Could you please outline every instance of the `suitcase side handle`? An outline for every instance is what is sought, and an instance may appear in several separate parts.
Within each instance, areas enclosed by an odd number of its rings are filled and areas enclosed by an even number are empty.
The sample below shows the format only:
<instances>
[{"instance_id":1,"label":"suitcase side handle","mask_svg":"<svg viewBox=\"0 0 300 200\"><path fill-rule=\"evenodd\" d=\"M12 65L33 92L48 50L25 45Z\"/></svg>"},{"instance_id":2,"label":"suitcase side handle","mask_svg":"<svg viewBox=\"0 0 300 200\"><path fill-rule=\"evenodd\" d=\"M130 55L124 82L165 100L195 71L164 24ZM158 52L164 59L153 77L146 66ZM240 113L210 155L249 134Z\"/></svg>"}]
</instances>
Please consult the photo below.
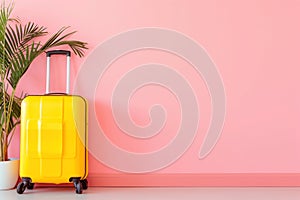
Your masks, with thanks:
<instances>
[{"instance_id":1,"label":"suitcase side handle","mask_svg":"<svg viewBox=\"0 0 300 200\"><path fill-rule=\"evenodd\" d=\"M71 52L66 50L54 50L46 52L47 61L46 78L46 92L44 93L49 94L50 92L50 59L51 55L66 55L67 57L67 63L66 70L67 68L66 77L66 94L69 94L70 90L70 62Z\"/></svg>"}]
</instances>

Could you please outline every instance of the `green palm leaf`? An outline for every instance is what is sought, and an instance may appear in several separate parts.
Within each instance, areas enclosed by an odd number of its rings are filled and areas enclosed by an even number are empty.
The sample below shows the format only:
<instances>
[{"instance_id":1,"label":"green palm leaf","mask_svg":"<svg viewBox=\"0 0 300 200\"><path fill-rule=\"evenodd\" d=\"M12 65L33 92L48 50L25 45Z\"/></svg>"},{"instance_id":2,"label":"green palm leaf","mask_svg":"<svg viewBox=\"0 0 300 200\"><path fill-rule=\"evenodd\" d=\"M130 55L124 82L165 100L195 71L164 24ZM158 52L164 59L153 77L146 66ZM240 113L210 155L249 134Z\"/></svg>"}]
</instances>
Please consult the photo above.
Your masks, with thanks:
<instances>
[{"instance_id":1,"label":"green palm leaf","mask_svg":"<svg viewBox=\"0 0 300 200\"><path fill-rule=\"evenodd\" d=\"M70 47L76 55L82 57L84 54L84 50L87 49L86 43L80 41L74 40L65 40L76 32L71 32L64 34L68 27L63 27L43 44L33 41L38 37L43 36L47 33L44 27L40 27L31 22L30 22L22 28L22 24L16 25L15 30L10 26L8 27L6 36L6 48L9 53L8 58L9 70L11 74L8 80L10 84L15 89L20 79L28 69L30 65L37 56L51 48L65 45Z\"/></svg>"}]
</instances>

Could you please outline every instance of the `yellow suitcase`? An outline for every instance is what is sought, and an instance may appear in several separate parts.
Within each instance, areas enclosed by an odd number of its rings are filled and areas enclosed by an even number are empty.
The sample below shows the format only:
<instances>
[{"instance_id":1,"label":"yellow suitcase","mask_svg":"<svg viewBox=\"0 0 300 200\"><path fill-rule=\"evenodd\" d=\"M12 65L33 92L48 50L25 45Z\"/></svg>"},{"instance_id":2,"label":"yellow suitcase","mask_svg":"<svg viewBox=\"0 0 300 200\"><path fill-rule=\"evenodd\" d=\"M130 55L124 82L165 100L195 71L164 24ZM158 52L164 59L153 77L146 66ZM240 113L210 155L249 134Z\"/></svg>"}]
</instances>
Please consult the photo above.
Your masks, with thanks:
<instances>
[{"instance_id":1,"label":"yellow suitcase","mask_svg":"<svg viewBox=\"0 0 300 200\"><path fill-rule=\"evenodd\" d=\"M83 189L87 189L88 183L86 178L88 173L87 131L87 102L83 97L68 95L69 91L70 55L70 51L55 50L47 52L47 74L46 95L27 96L22 102L21 109L21 126L20 149L20 176L22 180L17 187L17 193L22 194L26 188L33 189L35 183L52 183L56 184L73 182L77 193L81 194ZM50 57L55 54L63 54L67 55L67 85L66 94L54 94L49 93L50 65Z\"/></svg>"}]
</instances>

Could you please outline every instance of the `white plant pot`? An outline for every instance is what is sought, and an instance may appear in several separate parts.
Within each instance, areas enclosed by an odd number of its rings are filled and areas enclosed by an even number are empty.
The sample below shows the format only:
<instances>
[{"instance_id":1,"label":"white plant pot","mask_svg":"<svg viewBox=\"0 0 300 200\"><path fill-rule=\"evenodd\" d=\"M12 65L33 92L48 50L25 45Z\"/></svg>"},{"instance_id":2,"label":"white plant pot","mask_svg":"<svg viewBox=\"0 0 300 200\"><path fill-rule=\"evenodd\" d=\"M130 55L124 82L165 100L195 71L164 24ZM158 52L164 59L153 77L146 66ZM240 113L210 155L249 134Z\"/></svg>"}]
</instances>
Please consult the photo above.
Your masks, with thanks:
<instances>
[{"instance_id":1,"label":"white plant pot","mask_svg":"<svg viewBox=\"0 0 300 200\"><path fill-rule=\"evenodd\" d=\"M6 190L14 188L18 180L19 174L19 159L11 159L8 161L0 161L0 190Z\"/></svg>"}]
</instances>

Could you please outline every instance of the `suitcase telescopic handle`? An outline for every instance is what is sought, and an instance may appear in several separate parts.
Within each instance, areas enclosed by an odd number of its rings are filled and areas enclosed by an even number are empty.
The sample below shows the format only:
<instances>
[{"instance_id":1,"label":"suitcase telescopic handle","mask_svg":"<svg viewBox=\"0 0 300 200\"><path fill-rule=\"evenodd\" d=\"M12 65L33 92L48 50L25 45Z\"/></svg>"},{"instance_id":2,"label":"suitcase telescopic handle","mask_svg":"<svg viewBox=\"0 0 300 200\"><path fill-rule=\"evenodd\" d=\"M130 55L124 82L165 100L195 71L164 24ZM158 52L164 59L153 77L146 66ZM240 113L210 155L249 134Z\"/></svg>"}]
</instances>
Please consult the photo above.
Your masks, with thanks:
<instances>
[{"instance_id":1,"label":"suitcase telescopic handle","mask_svg":"<svg viewBox=\"0 0 300 200\"><path fill-rule=\"evenodd\" d=\"M53 55L66 55L67 57L67 63L66 70L67 68L66 75L66 94L69 94L70 90L70 62L71 52L66 50L54 50L46 52L47 60L46 78L46 94L49 94L50 92L50 57Z\"/></svg>"}]
</instances>

